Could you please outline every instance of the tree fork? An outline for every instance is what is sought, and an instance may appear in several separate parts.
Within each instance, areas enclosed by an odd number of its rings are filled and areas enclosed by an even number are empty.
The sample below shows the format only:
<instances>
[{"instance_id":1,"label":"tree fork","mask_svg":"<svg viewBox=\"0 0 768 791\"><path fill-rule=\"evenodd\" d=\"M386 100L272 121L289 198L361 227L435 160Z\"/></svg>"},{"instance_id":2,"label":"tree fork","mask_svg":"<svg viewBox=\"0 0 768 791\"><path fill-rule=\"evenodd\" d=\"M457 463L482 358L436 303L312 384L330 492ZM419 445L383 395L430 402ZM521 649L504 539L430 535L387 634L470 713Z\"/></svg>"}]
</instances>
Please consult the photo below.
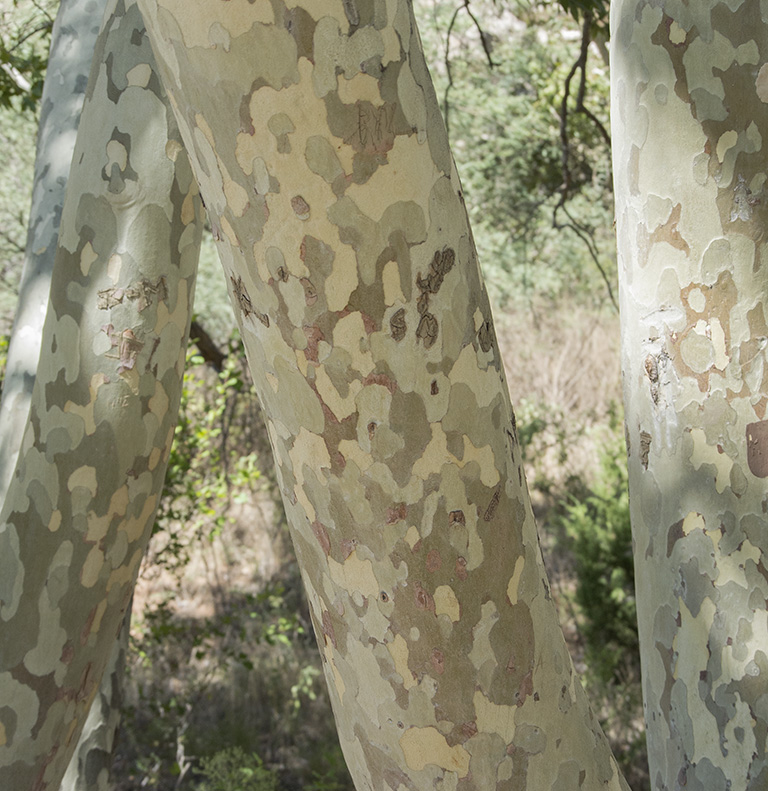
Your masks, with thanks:
<instances>
[{"instance_id":1,"label":"tree fork","mask_svg":"<svg viewBox=\"0 0 768 791\"><path fill-rule=\"evenodd\" d=\"M194 15L183 0L140 0L155 53L209 212L256 387L265 412L287 512L305 584L345 757L358 789L615 789L625 787L572 667L547 585L523 473L514 420L458 179L410 7L404 0L293 2L200 2Z\"/></svg>"}]
</instances>

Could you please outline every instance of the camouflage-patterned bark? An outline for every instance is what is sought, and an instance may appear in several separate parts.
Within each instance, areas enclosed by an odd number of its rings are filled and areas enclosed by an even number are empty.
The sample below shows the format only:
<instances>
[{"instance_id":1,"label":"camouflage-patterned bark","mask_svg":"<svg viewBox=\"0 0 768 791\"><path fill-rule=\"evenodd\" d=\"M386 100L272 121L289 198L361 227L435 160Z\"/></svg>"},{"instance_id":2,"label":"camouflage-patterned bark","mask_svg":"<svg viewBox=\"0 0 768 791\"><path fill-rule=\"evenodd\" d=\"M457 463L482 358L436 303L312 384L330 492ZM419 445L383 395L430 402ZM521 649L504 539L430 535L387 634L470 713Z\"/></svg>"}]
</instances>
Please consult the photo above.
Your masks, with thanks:
<instances>
[{"instance_id":1,"label":"camouflage-patterned bark","mask_svg":"<svg viewBox=\"0 0 768 791\"><path fill-rule=\"evenodd\" d=\"M154 63L136 6L117 0L115 14L99 38L95 54L97 66L89 87L65 205L29 425L23 442L18 468L4 505L0 533L0 787L12 791L39 791L58 788L112 649L130 595L161 490L178 407L200 231L198 191L155 74Z\"/></svg>"},{"instance_id":2,"label":"camouflage-patterned bark","mask_svg":"<svg viewBox=\"0 0 768 791\"><path fill-rule=\"evenodd\" d=\"M768 147L768 4L754 1L623 0L613 5L613 108L617 212L621 268L624 378L639 617L649 751L654 789L757 791L767 788L766 741L768 734L768 548L767 509L768 445L766 349L768 345L768 248L766 244Z\"/></svg>"},{"instance_id":3,"label":"camouflage-patterned bark","mask_svg":"<svg viewBox=\"0 0 768 791\"><path fill-rule=\"evenodd\" d=\"M92 703L77 745L60 786L60 791L109 791L112 787L110 773L123 701L123 684L130 629L130 607L129 603L120 631L120 635L114 645L102 677L97 694Z\"/></svg>"},{"instance_id":4,"label":"camouflage-patterned bark","mask_svg":"<svg viewBox=\"0 0 768 791\"><path fill-rule=\"evenodd\" d=\"M207 205L268 426L346 759L359 789L616 789L622 786L610 753L571 667L543 571L506 384L457 177L409 5L403 0L319 0L200 2L191 14L185 0L140 0L153 46Z\"/></svg>"},{"instance_id":5,"label":"camouflage-patterned bark","mask_svg":"<svg viewBox=\"0 0 768 791\"><path fill-rule=\"evenodd\" d=\"M94 49L107 0L63 0L53 27L47 75L41 102L32 203L27 235L25 261L19 288L19 297L0 403L0 501L4 497L15 466L27 418L40 348L40 342L47 304L65 188Z\"/></svg>"},{"instance_id":6,"label":"camouflage-patterned bark","mask_svg":"<svg viewBox=\"0 0 768 791\"><path fill-rule=\"evenodd\" d=\"M29 410L40 347L67 179L93 54L106 1L63 0L54 23L38 133L33 193L27 237L25 264L20 283L18 304L0 403L0 502L4 499L17 459ZM62 785L62 791L106 791L115 732L119 722L120 680L125 657L125 639L116 643L99 692L98 705L92 705L83 735Z\"/></svg>"}]
</instances>

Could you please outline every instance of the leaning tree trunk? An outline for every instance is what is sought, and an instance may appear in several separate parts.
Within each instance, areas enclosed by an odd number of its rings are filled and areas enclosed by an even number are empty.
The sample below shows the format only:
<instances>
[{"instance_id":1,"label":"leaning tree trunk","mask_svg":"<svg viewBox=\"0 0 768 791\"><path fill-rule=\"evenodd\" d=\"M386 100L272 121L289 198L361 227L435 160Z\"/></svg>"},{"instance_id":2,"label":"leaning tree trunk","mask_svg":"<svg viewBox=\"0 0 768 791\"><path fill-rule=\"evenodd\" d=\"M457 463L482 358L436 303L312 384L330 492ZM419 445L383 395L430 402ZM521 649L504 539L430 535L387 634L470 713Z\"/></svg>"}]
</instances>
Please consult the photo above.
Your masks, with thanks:
<instances>
[{"instance_id":1,"label":"leaning tree trunk","mask_svg":"<svg viewBox=\"0 0 768 791\"><path fill-rule=\"evenodd\" d=\"M49 293L65 191L88 77L106 1L62 0L53 28L38 131L34 182L24 265L0 403L0 503L4 500L17 460L29 411ZM120 717L121 683L130 614L130 608L103 677L97 702L92 706L79 744L61 787L61 791L107 791L114 740Z\"/></svg>"},{"instance_id":2,"label":"leaning tree trunk","mask_svg":"<svg viewBox=\"0 0 768 791\"><path fill-rule=\"evenodd\" d=\"M151 528L164 477L178 409L201 225L197 188L158 81L138 10L133 3L116 0L116 7L96 45L94 79L90 82L65 203L31 414L17 469L3 507L0 539L0 787L5 791L39 791L58 788L116 639Z\"/></svg>"},{"instance_id":3,"label":"leaning tree trunk","mask_svg":"<svg viewBox=\"0 0 768 791\"><path fill-rule=\"evenodd\" d=\"M613 4L612 112L622 299L623 363L639 621L650 767L654 789L757 791L767 788L766 741L768 734L768 531L766 527L768 460L768 360L768 262L766 184L768 166L768 6L760 2L622 0Z\"/></svg>"},{"instance_id":4,"label":"leaning tree trunk","mask_svg":"<svg viewBox=\"0 0 768 791\"><path fill-rule=\"evenodd\" d=\"M54 23L39 122L31 210L27 233L24 265L19 286L19 295L0 402L0 501L4 498L15 467L27 418L40 349L40 342L48 299L65 189L89 72L106 2L102 0L63 0Z\"/></svg>"},{"instance_id":5,"label":"leaning tree trunk","mask_svg":"<svg viewBox=\"0 0 768 791\"><path fill-rule=\"evenodd\" d=\"M404 0L365 2L328 0L200 2L192 14L183 0L140 0L153 46L207 205L269 432L346 759L358 789L599 789L624 787L572 667L545 578L503 371L456 173L409 4Z\"/></svg>"}]
</instances>

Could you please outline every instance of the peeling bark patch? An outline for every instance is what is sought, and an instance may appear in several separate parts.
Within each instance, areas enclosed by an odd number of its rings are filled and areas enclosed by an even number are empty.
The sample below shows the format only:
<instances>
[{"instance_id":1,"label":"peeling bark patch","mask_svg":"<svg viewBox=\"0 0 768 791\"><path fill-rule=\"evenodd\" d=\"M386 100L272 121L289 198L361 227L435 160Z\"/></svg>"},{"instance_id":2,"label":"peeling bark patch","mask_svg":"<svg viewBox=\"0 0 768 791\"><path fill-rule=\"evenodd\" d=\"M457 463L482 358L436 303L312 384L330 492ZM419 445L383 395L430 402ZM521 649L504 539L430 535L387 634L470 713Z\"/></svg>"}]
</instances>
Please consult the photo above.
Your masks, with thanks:
<instances>
[{"instance_id":1,"label":"peeling bark patch","mask_svg":"<svg viewBox=\"0 0 768 791\"><path fill-rule=\"evenodd\" d=\"M405 319L405 309L401 308L393 314L390 320L390 331L394 340L398 342L404 338L407 330L407 325Z\"/></svg>"},{"instance_id":2,"label":"peeling bark patch","mask_svg":"<svg viewBox=\"0 0 768 791\"><path fill-rule=\"evenodd\" d=\"M430 661L433 668L438 675L442 675L445 671L445 661L444 654L439 649L435 648L432 652L430 657Z\"/></svg>"},{"instance_id":3,"label":"peeling bark patch","mask_svg":"<svg viewBox=\"0 0 768 791\"><path fill-rule=\"evenodd\" d=\"M301 278L300 281L305 293L305 302L307 306L312 306L317 302L318 298L317 290L310 280L307 278Z\"/></svg>"},{"instance_id":4,"label":"peeling bark patch","mask_svg":"<svg viewBox=\"0 0 768 791\"><path fill-rule=\"evenodd\" d=\"M417 581L414 586L414 595L416 607L421 610L429 611L434 614L436 610L436 606L433 596L423 587L421 583Z\"/></svg>"},{"instance_id":5,"label":"peeling bark patch","mask_svg":"<svg viewBox=\"0 0 768 791\"><path fill-rule=\"evenodd\" d=\"M407 507L405 503L400 503L397 505L387 509L386 524L394 524L405 519L407 515ZM369 434L371 434L369 426Z\"/></svg>"},{"instance_id":6,"label":"peeling bark patch","mask_svg":"<svg viewBox=\"0 0 768 791\"><path fill-rule=\"evenodd\" d=\"M746 425L747 460L750 471L757 477L762 478L768 477L768 421L761 421L752 423Z\"/></svg>"},{"instance_id":7,"label":"peeling bark patch","mask_svg":"<svg viewBox=\"0 0 768 791\"><path fill-rule=\"evenodd\" d=\"M437 339L439 329L436 317L430 313L426 313L422 317L417 328L416 334L417 338L423 341L425 349L429 349L433 346Z\"/></svg>"},{"instance_id":8,"label":"peeling bark patch","mask_svg":"<svg viewBox=\"0 0 768 791\"><path fill-rule=\"evenodd\" d=\"M487 353L490 352L493 347L493 331L491 323L488 321L484 321L478 332L478 341L483 352Z\"/></svg>"},{"instance_id":9,"label":"peeling bark patch","mask_svg":"<svg viewBox=\"0 0 768 791\"><path fill-rule=\"evenodd\" d=\"M324 610L322 614L322 632L330 641L334 648L337 648L337 640L331 619L330 614L327 610Z\"/></svg>"},{"instance_id":10,"label":"peeling bark patch","mask_svg":"<svg viewBox=\"0 0 768 791\"><path fill-rule=\"evenodd\" d=\"M650 434L646 431L641 431L640 436L640 460L643 466L643 468L647 470L649 461L649 455L652 438Z\"/></svg>"},{"instance_id":11,"label":"peeling bark patch","mask_svg":"<svg viewBox=\"0 0 768 791\"><path fill-rule=\"evenodd\" d=\"M131 329L125 329L120 333L115 330L112 324L102 327L102 331L108 336L112 349L117 349L117 353L109 353L105 356L119 360L118 373L122 373L135 368L137 358L144 345L136 336Z\"/></svg>"},{"instance_id":12,"label":"peeling bark patch","mask_svg":"<svg viewBox=\"0 0 768 791\"><path fill-rule=\"evenodd\" d=\"M326 556L330 555L330 538L326 527L321 523L316 521L311 524L312 531L320 544Z\"/></svg>"},{"instance_id":13,"label":"peeling bark patch","mask_svg":"<svg viewBox=\"0 0 768 791\"><path fill-rule=\"evenodd\" d=\"M308 220L310 216L310 207L306 200L301 195L297 195L291 199L291 206L296 216L301 220Z\"/></svg>"},{"instance_id":14,"label":"peeling bark patch","mask_svg":"<svg viewBox=\"0 0 768 791\"><path fill-rule=\"evenodd\" d=\"M240 276L236 279L230 275L230 280L233 286L235 299L242 313L243 317L247 319L250 315L254 315L267 329L270 325L270 323L268 315L261 313L254 308L252 301L245 287L242 276Z\"/></svg>"},{"instance_id":15,"label":"peeling bark patch","mask_svg":"<svg viewBox=\"0 0 768 791\"><path fill-rule=\"evenodd\" d=\"M495 490L490 502L483 516L483 520L486 522L490 522L492 520L498 506L500 499L500 486Z\"/></svg>"},{"instance_id":16,"label":"peeling bark patch","mask_svg":"<svg viewBox=\"0 0 768 791\"><path fill-rule=\"evenodd\" d=\"M140 313L151 305L154 297L159 301L166 301L168 297L167 282L165 277L161 277L153 282L145 278L124 288L111 288L98 291L98 310L108 310L120 304L125 300L137 303L137 308Z\"/></svg>"}]
</instances>

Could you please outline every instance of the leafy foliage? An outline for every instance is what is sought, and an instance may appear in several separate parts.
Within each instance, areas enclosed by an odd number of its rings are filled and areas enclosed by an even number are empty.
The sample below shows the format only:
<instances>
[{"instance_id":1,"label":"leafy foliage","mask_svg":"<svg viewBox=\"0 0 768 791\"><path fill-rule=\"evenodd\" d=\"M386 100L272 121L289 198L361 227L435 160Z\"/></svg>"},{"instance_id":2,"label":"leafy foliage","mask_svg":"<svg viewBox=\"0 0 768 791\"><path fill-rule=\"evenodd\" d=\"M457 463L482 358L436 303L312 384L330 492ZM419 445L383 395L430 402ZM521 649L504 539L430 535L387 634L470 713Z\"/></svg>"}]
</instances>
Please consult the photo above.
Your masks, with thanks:
<instances>
[{"instance_id":1,"label":"leafy foliage","mask_svg":"<svg viewBox=\"0 0 768 791\"><path fill-rule=\"evenodd\" d=\"M18 99L18 106L24 111L35 111L41 98L54 13L58 3L51 0L13 0L10 4L5 0L0 6L0 108L11 108Z\"/></svg>"},{"instance_id":2,"label":"leafy foliage","mask_svg":"<svg viewBox=\"0 0 768 791\"><path fill-rule=\"evenodd\" d=\"M583 620L581 627L587 646L587 659L590 671L604 681L626 673L628 666L637 667L639 656L631 531L628 492L628 477L623 442L619 438L605 448L602 454L599 477L593 485L572 498L566 507L563 522L567 535L571 538L576 566L576 599Z\"/></svg>"},{"instance_id":3,"label":"leafy foliage","mask_svg":"<svg viewBox=\"0 0 768 791\"><path fill-rule=\"evenodd\" d=\"M202 759L200 773L204 779L199 787L201 791L277 791L277 778L275 774L264 767L262 760L254 753L247 755L239 747L233 747L219 752L209 758Z\"/></svg>"},{"instance_id":4,"label":"leafy foliage","mask_svg":"<svg viewBox=\"0 0 768 791\"><path fill-rule=\"evenodd\" d=\"M416 7L426 51L449 130L453 150L461 176L481 264L492 291L499 300L527 301L537 295L552 299L566 295L599 302L605 293L598 265L614 280L610 152L603 133L607 123L609 99L607 69L594 56L587 64L585 88L592 118L576 110L580 91L564 104L568 110L565 140L561 116L566 80L580 54L581 33L573 21L552 7L531 4L513 9L481 0L472 3L472 14L459 14L447 0L434 0L433 6ZM567 216L560 201L566 197ZM488 50L492 52L493 66L489 65Z\"/></svg>"}]
</instances>

